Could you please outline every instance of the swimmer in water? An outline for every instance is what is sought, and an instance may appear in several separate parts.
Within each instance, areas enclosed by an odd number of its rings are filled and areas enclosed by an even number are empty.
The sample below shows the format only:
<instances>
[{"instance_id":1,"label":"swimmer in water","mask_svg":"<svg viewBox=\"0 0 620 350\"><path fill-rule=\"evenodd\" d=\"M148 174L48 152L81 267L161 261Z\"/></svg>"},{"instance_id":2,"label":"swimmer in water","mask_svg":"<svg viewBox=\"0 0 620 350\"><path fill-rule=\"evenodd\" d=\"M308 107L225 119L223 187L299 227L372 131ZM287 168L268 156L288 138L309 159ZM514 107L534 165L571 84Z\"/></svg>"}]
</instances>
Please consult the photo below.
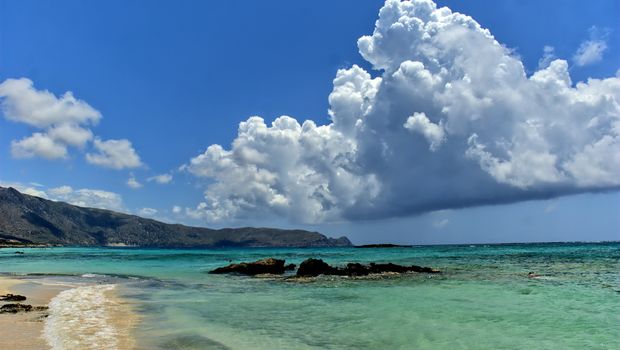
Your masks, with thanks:
<instances>
[{"instance_id":1,"label":"swimmer in water","mask_svg":"<svg viewBox=\"0 0 620 350\"><path fill-rule=\"evenodd\" d=\"M536 278L541 276L533 272L529 272L528 275L529 278Z\"/></svg>"}]
</instances>

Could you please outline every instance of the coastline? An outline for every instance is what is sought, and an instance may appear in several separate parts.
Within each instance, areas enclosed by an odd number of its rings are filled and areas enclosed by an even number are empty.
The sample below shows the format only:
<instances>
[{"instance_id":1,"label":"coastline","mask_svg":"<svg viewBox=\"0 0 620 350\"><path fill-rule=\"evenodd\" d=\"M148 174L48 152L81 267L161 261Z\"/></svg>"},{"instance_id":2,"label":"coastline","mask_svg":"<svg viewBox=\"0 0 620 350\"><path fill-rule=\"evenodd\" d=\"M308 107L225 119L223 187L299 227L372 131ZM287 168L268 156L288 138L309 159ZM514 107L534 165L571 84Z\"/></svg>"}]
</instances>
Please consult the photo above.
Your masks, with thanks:
<instances>
[{"instance_id":1,"label":"coastline","mask_svg":"<svg viewBox=\"0 0 620 350\"><path fill-rule=\"evenodd\" d=\"M14 314L0 314L0 349L15 349L32 350L62 348L67 349L96 349L100 346L95 338L98 327L107 327L110 331L108 335L113 337L106 349L130 350L136 346L132 332L139 320L130 303L118 296L115 284L103 285L91 283L76 285L72 283L56 283L10 276L0 276L0 295L11 293L27 296L27 300L21 303L36 306L49 306L50 310L25 312ZM67 324L69 320L83 327L60 328ZM95 324L88 324L89 318L95 313L99 313ZM100 292L93 295L91 291ZM84 296L82 291L87 291Z\"/></svg>"}]
</instances>

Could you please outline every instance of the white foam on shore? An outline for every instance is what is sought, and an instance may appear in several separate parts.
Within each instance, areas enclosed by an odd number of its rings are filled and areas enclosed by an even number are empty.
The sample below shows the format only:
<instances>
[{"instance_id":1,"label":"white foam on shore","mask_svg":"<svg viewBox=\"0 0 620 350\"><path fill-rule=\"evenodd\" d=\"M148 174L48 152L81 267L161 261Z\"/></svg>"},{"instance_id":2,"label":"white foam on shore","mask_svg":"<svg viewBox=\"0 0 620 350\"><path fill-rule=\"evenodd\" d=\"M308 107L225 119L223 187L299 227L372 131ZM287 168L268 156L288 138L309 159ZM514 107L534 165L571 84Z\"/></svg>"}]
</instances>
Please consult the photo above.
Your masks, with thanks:
<instances>
[{"instance_id":1,"label":"white foam on shore","mask_svg":"<svg viewBox=\"0 0 620 350\"><path fill-rule=\"evenodd\" d=\"M63 291L53 298L49 304L49 315L46 319L44 329L44 337L53 350L94 349L111 350L118 349L118 331L111 322L107 306L110 302L106 297L106 292L113 290L116 286L112 284L98 285L83 286Z\"/></svg>"}]
</instances>

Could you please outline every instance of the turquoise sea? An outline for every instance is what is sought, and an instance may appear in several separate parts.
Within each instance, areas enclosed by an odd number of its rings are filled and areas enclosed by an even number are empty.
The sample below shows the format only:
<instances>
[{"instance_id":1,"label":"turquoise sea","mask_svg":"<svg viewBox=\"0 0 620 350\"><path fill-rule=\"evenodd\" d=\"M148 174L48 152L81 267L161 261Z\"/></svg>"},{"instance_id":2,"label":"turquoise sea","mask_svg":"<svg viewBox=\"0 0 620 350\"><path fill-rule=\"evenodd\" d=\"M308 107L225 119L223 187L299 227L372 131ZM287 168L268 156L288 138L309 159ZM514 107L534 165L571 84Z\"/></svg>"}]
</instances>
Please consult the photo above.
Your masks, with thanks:
<instances>
[{"instance_id":1,"label":"turquoise sea","mask_svg":"<svg viewBox=\"0 0 620 350\"><path fill-rule=\"evenodd\" d=\"M610 243L571 243L428 246L390 249L356 249L352 248L173 250L105 248L61 248L21 249L25 254L14 254L15 249L0 249L0 273L34 279L106 286L114 285L119 294L135 306L141 320L135 334L139 349L620 349L620 242ZM233 262L258 260L265 257L275 257L297 264L309 257L320 258L333 265L343 265L349 262L388 262L429 266L441 269L442 275L415 274L370 278L323 277L299 281L285 278L260 278L207 274L209 270ZM55 303L76 301L75 294ZM528 279L530 270L542 276ZM51 335L62 336L62 332L51 330Z\"/></svg>"}]
</instances>

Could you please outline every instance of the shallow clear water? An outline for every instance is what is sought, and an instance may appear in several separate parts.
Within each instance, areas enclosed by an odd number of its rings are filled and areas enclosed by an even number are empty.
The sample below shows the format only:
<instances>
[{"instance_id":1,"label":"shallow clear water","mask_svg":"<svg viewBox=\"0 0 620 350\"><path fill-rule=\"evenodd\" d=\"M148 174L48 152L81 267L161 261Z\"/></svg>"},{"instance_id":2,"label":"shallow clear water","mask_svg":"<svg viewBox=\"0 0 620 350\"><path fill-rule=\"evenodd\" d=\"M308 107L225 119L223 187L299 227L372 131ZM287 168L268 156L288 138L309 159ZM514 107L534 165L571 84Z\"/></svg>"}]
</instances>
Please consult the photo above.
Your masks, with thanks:
<instances>
[{"instance_id":1,"label":"shallow clear water","mask_svg":"<svg viewBox=\"0 0 620 350\"><path fill-rule=\"evenodd\" d=\"M24 249L25 255L15 255L11 249L0 250L0 272L15 274L68 274L60 278L117 284L122 295L135 303L143 321L135 332L141 348L180 349L448 349L620 349L620 243L567 244L531 244L456 246L431 246L391 249L355 249L351 248L301 249L148 250L144 249L73 248ZM212 269L233 262L258 260L265 257L277 257L298 264L306 258L317 257L335 265L351 262L388 262L436 267L445 272L440 275L414 274L396 277L354 279L338 277L322 277L312 280L294 281L283 278L257 278L207 274ZM530 270L543 276L535 279L526 277Z\"/></svg>"}]
</instances>

